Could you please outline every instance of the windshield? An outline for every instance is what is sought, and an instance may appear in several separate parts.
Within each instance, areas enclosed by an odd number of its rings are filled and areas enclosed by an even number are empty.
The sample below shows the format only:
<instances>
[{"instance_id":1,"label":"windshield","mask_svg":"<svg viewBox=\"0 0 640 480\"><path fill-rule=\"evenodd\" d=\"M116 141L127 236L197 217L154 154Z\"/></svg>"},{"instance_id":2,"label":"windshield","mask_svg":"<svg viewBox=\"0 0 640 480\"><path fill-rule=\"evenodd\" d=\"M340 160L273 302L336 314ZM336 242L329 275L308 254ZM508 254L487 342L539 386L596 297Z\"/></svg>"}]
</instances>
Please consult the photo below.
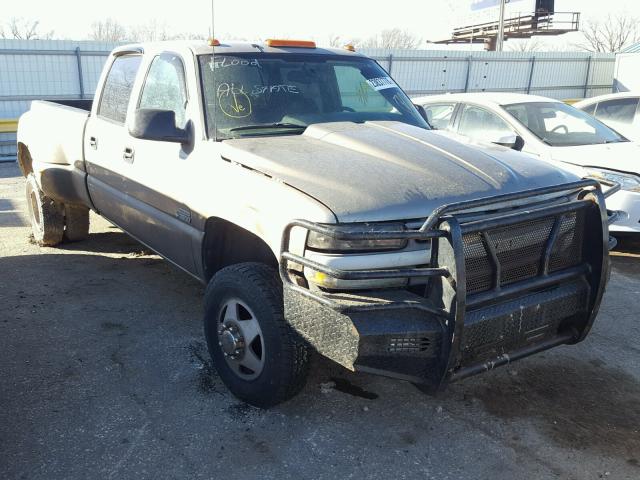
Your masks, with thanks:
<instances>
[{"instance_id":1,"label":"windshield","mask_svg":"<svg viewBox=\"0 0 640 480\"><path fill-rule=\"evenodd\" d=\"M552 146L574 146L621 142L626 139L594 118L579 110L560 102L533 102L505 105L501 106L505 110L545 143Z\"/></svg>"},{"instance_id":2,"label":"windshield","mask_svg":"<svg viewBox=\"0 0 640 480\"><path fill-rule=\"evenodd\" d=\"M425 128L429 127L406 95L377 63L370 59L311 54L282 54L239 54L235 55L216 55L214 64L211 55L201 55L199 59L208 132L210 137L220 139L260 135L289 135L302 133L307 126L314 123L347 121L358 122L373 120L393 120Z\"/></svg>"}]
</instances>

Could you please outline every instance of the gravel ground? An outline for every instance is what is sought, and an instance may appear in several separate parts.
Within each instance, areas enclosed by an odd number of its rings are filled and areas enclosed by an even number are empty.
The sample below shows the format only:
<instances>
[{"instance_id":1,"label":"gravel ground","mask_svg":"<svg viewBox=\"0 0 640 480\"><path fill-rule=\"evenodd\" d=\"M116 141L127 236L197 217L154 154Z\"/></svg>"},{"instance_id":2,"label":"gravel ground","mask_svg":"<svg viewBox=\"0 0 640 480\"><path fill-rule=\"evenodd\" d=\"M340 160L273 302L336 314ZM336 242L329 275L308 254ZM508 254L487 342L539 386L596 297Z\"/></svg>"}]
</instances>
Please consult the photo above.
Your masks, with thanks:
<instances>
[{"instance_id":1,"label":"gravel ground","mask_svg":"<svg viewBox=\"0 0 640 480\"><path fill-rule=\"evenodd\" d=\"M23 197L24 182L15 164L0 164L0 437L0 479L252 479L418 478L423 479L640 479L640 338L638 294L640 287L640 241L624 240L614 259L614 271L596 326L586 341L576 346L558 348L453 386L435 398L423 395L409 383L349 372L325 360L316 359L307 386L298 397L272 410L262 411L240 403L226 391L213 369L203 339L201 320L203 287L144 248L102 219L93 214L90 240L58 248L40 248L30 242Z\"/></svg>"}]
</instances>

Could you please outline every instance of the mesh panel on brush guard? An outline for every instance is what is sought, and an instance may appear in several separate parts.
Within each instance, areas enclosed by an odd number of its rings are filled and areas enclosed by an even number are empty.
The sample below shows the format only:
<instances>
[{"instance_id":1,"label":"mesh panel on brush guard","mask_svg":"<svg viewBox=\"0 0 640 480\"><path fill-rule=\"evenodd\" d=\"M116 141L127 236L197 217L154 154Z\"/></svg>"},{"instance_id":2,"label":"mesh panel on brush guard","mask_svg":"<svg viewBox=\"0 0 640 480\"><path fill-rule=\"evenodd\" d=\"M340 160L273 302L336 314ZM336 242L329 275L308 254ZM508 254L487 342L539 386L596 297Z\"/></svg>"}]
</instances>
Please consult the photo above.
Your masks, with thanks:
<instances>
[{"instance_id":1,"label":"mesh panel on brush guard","mask_svg":"<svg viewBox=\"0 0 640 480\"><path fill-rule=\"evenodd\" d=\"M486 232L489 240L494 248L501 267L500 285L505 286L517 282L533 278L541 274L546 247L553 229L555 217L550 217L493 229ZM562 214L549 265L549 271L553 272L575 266L582 262L582 241L584 226L584 210ZM496 273L494 265L481 232L463 234L463 240L467 285L467 293L472 294L491 290Z\"/></svg>"}]
</instances>

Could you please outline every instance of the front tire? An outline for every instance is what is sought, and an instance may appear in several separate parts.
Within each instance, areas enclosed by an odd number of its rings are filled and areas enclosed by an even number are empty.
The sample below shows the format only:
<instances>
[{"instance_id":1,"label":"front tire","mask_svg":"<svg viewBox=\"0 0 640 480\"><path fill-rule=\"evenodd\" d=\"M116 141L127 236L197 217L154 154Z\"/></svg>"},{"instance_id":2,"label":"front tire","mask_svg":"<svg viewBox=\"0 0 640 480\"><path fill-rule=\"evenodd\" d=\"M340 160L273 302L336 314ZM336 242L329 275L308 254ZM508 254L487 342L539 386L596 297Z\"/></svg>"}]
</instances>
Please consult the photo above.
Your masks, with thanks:
<instances>
[{"instance_id":1,"label":"front tire","mask_svg":"<svg viewBox=\"0 0 640 480\"><path fill-rule=\"evenodd\" d=\"M64 209L62 204L46 196L37 183L35 176L31 172L26 179L26 198L35 242L41 246L54 246L58 244L62 241L64 232Z\"/></svg>"},{"instance_id":2,"label":"front tire","mask_svg":"<svg viewBox=\"0 0 640 480\"><path fill-rule=\"evenodd\" d=\"M279 404L295 396L304 385L308 371L309 357L307 346L284 318L282 284L273 268L257 263L243 263L224 268L215 275L207 287L205 295L205 333L209 351L217 371L227 388L238 398L257 407L266 408Z\"/></svg>"}]
</instances>

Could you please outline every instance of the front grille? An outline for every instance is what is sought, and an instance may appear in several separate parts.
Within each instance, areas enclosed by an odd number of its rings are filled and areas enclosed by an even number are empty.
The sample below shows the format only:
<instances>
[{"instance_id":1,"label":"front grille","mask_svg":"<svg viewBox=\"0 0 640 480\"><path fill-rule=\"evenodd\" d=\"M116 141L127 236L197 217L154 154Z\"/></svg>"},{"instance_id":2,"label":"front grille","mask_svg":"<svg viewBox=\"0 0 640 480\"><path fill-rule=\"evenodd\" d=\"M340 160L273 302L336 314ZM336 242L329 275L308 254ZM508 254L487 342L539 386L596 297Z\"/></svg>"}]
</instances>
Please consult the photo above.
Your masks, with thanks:
<instances>
[{"instance_id":1,"label":"front grille","mask_svg":"<svg viewBox=\"0 0 640 480\"><path fill-rule=\"evenodd\" d=\"M556 217L550 217L480 232L474 232L463 235L463 242L467 284L467 293L472 294L491 290L496 282L497 269L495 264L496 260L500 266L501 274L498 282L501 287L538 276L542 273L546 248L552 234ZM584 209L564 214L560 217L554 244L549 261L549 273L559 271L582 263L582 247L584 224ZM495 261L491 252L491 246L495 253Z\"/></svg>"}]
</instances>

